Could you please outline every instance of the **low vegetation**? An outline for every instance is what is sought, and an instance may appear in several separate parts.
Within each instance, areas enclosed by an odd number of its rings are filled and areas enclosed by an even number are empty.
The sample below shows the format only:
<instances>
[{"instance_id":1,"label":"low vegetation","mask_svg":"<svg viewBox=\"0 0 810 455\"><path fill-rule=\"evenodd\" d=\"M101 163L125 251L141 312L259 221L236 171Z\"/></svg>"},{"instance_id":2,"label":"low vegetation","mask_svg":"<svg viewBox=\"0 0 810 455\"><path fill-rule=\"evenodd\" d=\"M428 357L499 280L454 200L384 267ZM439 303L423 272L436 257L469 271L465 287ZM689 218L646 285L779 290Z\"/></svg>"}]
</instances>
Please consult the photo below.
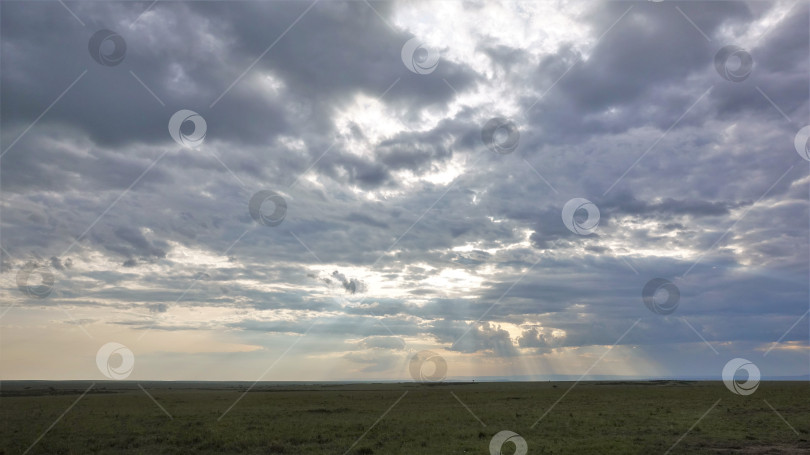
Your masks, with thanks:
<instances>
[{"instance_id":1,"label":"low vegetation","mask_svg":"<svg viewBox=\"0 0 810 455\"><path fill-rule=\"evenodd\" d=\"M86 384L69 383L35 384L8 388L4 381L1 404L0 454L23 454L67 408L76 403L28 453L55 454L177 454L198 453L221 454L488 454L491 437L502 430L511 430L526 439L530 454L662 454L666 452L684 454L747 453L810 453L810 383L766 382L751 396L736 396L718 382L653 381L645 382L580 383L558 401L574 383L506 383L258 385L246 394L247 385L212 383L181 388L170 383L141 384L172 417L167 416L135 383L99 382L78 402ZM223 413L244 393L244 397L223 417ZM506 455L515 448L508 442L502 450ZM553 405L553 409L533 427L534 423Z\"/></svg>"}]
</instances>

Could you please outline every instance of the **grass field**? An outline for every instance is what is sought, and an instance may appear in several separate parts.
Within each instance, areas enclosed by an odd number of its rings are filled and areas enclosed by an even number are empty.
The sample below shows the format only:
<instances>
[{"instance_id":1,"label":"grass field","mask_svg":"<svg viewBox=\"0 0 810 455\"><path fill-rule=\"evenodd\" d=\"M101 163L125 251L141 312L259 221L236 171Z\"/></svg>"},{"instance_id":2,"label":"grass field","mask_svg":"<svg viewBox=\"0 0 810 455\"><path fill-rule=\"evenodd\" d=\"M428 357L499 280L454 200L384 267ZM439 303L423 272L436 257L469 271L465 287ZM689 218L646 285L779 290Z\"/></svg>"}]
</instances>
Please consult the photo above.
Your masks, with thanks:
<instances>
[{"instance_id":1,"label":"grass field","mask_svg":"<svg viewBox=\"0 0 810 455\"><path fill-rule=\"evenodd\" d=\"M98 382L82 397L91 383L45 383L3 382L0 453L22 454L41 437L28 453L55 454L174 454L187 453L298 454L489 454L490 439L503 429L517 433L526 440L529 454L599 454L618 453L643 454L685 453L810 453L810 383L764 381L752 396L736 396L718 382L655 381L649 382L580 383L564 396L573 382L507 383L258 385L245 394L248 385L205 383L198 384ZM512 454L515 446L507 442L502 454ZM533 424L551 407L550 411L533 428ZM46 433L47 429L65 412L64 416ZM241 395L242 399L223 415Z\"/></svg>"}]
</instances>

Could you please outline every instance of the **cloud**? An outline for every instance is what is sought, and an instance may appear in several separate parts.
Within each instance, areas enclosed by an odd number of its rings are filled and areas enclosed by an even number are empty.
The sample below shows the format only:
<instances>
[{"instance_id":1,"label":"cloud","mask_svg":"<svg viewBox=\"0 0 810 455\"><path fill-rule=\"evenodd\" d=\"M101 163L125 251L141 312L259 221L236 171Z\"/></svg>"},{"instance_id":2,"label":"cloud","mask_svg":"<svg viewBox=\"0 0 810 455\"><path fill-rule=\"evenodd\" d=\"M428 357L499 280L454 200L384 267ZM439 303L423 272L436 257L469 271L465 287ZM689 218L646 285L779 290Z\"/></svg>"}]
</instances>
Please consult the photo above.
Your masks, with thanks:
<instances>
[{"instance_id":1,"label":"cloud","mask_svg":"<svg viewBox=\"0 0 810 455\"><path fill-rule=\"evenodd\" d=\"M709 352L692 327L722 352L760 352L777 339L807 347L807 324L792 325L806 310L808 178L792 139L809 115L807 5L713 2L674 5L667 2L526 4L375 2L376 12L363 2L290 3L159 2L141 16L142 5L123 3L70 5L85 28L58 3L4 3L2 96L2 272L11 284L3 289L15 326L53 328L55 343L75 335L77 324L91 333L139 337L148 330L169 337L188 331L204 333L226 345L262 346L279 355L301 336L300 380L319 368L334 368L334 378L402 378L403 350L418 347L442 352L456 369L477 377L507 365L570 367L617 340L646 371L704 374L713 360L683 361ZM18 290L13 275L30 260L51 267L57 279L50 297L32 302ZM183 148L167 133L168 119L180 109L192 109L207 121L206 137L198 149ZM667 318L648 311L640 295L646 282L659 277L672 281L682 293L676 312ZM729 43L748 50L755 62L749 78L737 83L722 78L713 65L716 52ZM127 42L126 56L118 66L101 66L87 53L90 36L101 28L113 30ZM517 147L511 154L493 154L482 141L481 128L495 116L511 119L520 133ZM276 191L288 204L284 221L273 227L256 224L248 210L249 199L260 190ZM586 198L600 210L599 228L585 237L566 228L561 210L573 198ZM440 55L431 74L415 74L402 62L402 45L414 38ZM774 350L774 370L794 372L798 350ZM70 324L47 312L58 305L73 315ZM15 376L26 377L29 366L3 364ZM236 356L250 368L261 362L243 353ZM168 354L152 352L157 366Z\"/></svg>"}]
</instances>

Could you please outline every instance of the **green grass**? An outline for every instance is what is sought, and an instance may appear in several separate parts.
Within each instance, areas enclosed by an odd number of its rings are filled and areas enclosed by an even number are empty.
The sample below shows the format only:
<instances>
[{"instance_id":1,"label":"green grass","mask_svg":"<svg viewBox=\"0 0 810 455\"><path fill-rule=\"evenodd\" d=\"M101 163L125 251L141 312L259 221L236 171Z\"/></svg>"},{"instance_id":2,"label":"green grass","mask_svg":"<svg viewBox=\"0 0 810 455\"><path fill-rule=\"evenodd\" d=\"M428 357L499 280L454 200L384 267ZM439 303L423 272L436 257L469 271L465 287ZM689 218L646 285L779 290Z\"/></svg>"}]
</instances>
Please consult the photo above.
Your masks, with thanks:
<instances>
[{"instance_id":1,"label":"green grass","mask_svg":"<svg viewBox=\"0 0 810 455\"><path fill-rule=\"evenodd\" d=\"M28 453L67 454L103 453L124 454L233 453L246 454L343 454L366 432L350 451L354 454L489 454L489 440L502 429L517 432L528 442L529 454L606 453L650 454L666 452L720 398L720 402L669 453L810 453L810 383L766 382L751 396L732 395L720 382L579 383L532 429L534 422L560 398L573 383L386 384L256 386L222 420L217 419L244 391L241 387L169 389L146 384L150 394L174 417L170 419L144 392L130 384L106 382L95 385ZM40 388L9 390L3 386L0 454L21 454L83 393L83 389L64 391ZM766 403L770 403L799 433L795 433ZM487 426L483 425L452 395L452 391ZM403 398L374 427L370 428L399 398Z\"/></svg>"}]
</instances>

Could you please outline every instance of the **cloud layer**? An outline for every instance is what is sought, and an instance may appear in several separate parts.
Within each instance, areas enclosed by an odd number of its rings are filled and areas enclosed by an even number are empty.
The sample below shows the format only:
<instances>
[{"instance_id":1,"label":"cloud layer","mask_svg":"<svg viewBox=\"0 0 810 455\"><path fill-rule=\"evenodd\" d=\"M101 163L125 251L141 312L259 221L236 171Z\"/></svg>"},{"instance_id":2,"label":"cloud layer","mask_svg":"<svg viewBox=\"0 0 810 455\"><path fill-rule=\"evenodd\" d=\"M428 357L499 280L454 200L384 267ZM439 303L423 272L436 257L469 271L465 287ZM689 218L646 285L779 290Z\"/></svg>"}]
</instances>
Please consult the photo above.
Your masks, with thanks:
<instances>
[{"instance_id":1,"label":"cloud layer","mask_svg":"<svg viewBox=\"0 0 810 455\"><path fill-rule=\"evenodd\" d=\"M743 356L758 364L766 377L807 374L808 340L808 166L794 148L794 135L810 121L807 5L784 2L528 2L347 2L160 2L147 10L139 3L2 3L2 177L3 378L97 378L93 358L105 341L121 342L135 352L134 379L257 379L277 358L282 360L262 379L406 379L412 353L428 348L448 361L448 377L544 377L582 374L615 345L591 373L644 377L718 376L728 358ZM675 311L665 316L645 307L641 289L654 277L670 281L681 293ZM32 296L18 277L25 265L55 277L47 298ZM566 227L562 207L579 197L598 208L598 227L587 236L569 228L597 221L578 209ZM200 138L199 144L177 143L167 129L171 116L184 108L200 115L206 127L185 122L174 135ZM495 143L517 145L494 154L481 131L493 117L512 123L491 133ZM277 195L260 205L260 216L248 209L251 198L261 190ZM743 50L729 57L718 72L715 57L728 44ZM101 29L121 37L94 44L91 37ZM407 42L422 44L411 53L402 51Z\"/></svg>"}]
</instances>

